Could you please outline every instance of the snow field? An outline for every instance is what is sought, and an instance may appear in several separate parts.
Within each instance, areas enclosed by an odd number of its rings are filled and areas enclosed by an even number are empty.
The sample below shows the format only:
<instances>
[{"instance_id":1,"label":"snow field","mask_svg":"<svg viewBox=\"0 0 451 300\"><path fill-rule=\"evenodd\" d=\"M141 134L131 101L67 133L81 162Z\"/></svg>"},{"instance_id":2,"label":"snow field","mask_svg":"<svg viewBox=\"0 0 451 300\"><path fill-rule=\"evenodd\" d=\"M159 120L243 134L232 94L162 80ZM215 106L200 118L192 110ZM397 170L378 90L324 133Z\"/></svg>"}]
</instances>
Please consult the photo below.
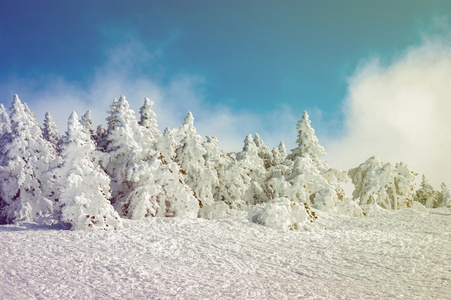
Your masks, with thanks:
<instances>
[{"instance_id":1,"label":"snow field","mask_svg":"<svg viewBox=\"0 0 451 300\"><path fill-rule=\"evenodd\" d=\"M0 226L0 287L0 299L449 299L451 295L451 208L433 209L428 213L406 208L396 212L366 207L367 217L354 218L317 212L318 218L307 231L281 231L248 222L246 213L240 212L226 218L215 220L176 218L152 218L135 221L125 221L126 229L115 231L70 231L30 224Z\"/></svg>"}]
</instances>

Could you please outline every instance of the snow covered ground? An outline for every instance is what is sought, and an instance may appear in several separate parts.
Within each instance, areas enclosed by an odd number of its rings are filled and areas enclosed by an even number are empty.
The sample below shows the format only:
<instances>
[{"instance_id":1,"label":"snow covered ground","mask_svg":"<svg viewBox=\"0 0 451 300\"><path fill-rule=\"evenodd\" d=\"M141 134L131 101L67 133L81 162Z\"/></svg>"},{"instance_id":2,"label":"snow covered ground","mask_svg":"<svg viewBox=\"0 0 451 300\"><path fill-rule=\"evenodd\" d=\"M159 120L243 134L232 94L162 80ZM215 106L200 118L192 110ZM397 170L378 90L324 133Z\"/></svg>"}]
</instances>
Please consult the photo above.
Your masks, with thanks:
<instances>
[{"instance_id":1,"label":"snow covered ground","mask_svg":"<svg viewBox=\"0 0 451 300\"><path fill-rule=\"evenodd\" d=\"M284 232L247 222L245 213L214 221L201 219L153 218L129 223L126 229L117 231L68 231L53 227L44 227L30 224L19 226L10 225L0 226L0 299L300 299L451 299L451 209L434 209L427 213L407 208L396 212L374 209L364 218L353 218L319 213L318 221L308 231Z\"/></svg>"}]
</instances>

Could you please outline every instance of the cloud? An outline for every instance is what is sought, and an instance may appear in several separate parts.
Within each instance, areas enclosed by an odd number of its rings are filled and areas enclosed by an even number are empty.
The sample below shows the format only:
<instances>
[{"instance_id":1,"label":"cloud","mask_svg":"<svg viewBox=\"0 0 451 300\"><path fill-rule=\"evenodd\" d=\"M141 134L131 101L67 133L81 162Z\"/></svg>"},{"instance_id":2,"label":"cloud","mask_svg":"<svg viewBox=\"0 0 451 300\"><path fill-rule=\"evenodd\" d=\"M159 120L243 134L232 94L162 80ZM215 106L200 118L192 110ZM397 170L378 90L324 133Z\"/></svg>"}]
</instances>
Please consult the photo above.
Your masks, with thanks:
<instances>
[{"instance_id":1,"label":"cloud","mask_svg":"<svg viewBox=\"0 0 451 300\"><path fill-rule=\"evenodd\" d=\"M205 94L207 79L191 74L182 73L168 76L158 64L159 57L164 54L161 49L151 52L140 42L131 39L127 42L105 50L105 60L102 65L94 68L93 74L87 84L79 84L67 81L64 77L48 75L33 80L16 78L0 85L0 93L5 106L9 107L13 94L17 93L22 100L28 104L37 117L42 122L45 112L50 112L63 134L66 129L67 119L74 109L81 116L90 108L94 124L104 123L112 100L122 94L126 96L132 109L136 112L137 118L139 109L142 105L146 96L155 102L154 108L160 128L180 126L188 110L193 113L197 130L202 136L213 135L218 137L221 148L227 151L241 151L246 134L258 132L268 146L274 147L282 140L296 140L296 117L288 107L281 107L277 110L263 114L259 114L249 111L240 111L206 99ZM11 99L4 99L7 94Z\"/></svg>"},{"instance_id":2,"label":"cloud","mask_svg":"<svg viewBox=\"0 0 451 300\"><path fill-rule=\"evenodd\" d=\"M450 184L451 154L451 44L447 43L449 35L443 33L439 35L423 35L423 41L421 45L407 49L404 54L386 65L377 58L362 63L349 81L348 94L344 103L345 117L345 134L341 137L326 142L326 148L329 154L328 159L334 166L346 169L357 166L371 156L375 155L384 161L394 163L401 161L406 162L412 170L425 174L432 183L437 186L442 182ZM443 20L439 20L442 30L444 26Z\"/></svg>"}]
</instances>

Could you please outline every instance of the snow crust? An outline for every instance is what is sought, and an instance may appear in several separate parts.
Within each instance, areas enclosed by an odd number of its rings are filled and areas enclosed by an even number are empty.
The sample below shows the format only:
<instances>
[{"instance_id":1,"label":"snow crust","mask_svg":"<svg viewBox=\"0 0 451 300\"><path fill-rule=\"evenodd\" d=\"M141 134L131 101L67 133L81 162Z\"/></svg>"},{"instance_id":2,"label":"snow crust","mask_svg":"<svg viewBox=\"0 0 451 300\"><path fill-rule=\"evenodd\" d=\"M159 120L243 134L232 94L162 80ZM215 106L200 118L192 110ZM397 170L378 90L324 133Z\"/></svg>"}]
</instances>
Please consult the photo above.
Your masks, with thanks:
<instances>
[{"instance_id":1,"label":"snow crust","mask_svg":"<svg viewBox=\"0 0 451 300\"><path fill-rule=\"evenodd\" d=\"M214 220L179 218L150 218L137 221L128 220L126 229L114 231L73 231L61 230L57 227L28 224L0 226L0 299L256 299L448 299L451 294L451 208L430 209L429 213L408 208L393 212L366 205L367 218L356 218L318 213L318 219L308 230L296 231L276 230L249 222L244 211L225 218Z\"/></svg>"}]
</instances>

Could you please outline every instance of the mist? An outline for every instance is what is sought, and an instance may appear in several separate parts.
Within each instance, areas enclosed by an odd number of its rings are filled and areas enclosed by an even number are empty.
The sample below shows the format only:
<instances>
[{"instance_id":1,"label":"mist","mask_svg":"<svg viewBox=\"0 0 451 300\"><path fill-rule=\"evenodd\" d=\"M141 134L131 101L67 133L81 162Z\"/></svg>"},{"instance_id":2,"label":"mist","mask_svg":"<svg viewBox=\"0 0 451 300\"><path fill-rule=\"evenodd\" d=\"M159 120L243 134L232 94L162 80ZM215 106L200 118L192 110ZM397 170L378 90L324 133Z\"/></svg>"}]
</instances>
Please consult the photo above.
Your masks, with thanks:
<instances>
[{"instance_id":1,"label":"mist","mask_svg":"<svg viewBox=\"0 0 451 300\"><path fill-rule=\"evenodd\" d=\"M375 155L385 162L395 163L402 161L408 164L411 170L426 175L430 182L437 188L441 182L450 183L449 172L451 165L451 133L451 47L445 43L443 37L424 38L422 45L409 48L395 59L385 64L379 57L363 62L349 79L348 93L343 105L345 116L345 135L325 141L328 159L334 166L345 169L357 166L371 156Z\"/></svg>"}]
</instances>

